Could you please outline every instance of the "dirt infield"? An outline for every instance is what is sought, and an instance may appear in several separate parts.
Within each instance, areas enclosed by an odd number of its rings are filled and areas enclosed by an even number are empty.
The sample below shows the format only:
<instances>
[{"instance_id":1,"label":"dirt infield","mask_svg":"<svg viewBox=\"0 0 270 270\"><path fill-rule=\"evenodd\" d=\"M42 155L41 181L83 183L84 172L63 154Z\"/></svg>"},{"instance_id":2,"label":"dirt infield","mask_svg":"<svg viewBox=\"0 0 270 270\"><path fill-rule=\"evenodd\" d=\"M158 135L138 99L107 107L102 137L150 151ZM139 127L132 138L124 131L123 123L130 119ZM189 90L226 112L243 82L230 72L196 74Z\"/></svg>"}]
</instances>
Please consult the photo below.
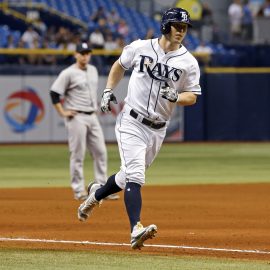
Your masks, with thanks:
<instances>
[{"instance_id":1,"label":"dirt infield","mask_svg":"<svg viewBox=\"0 0 270 270\"><path fill-rule=\"evenodd\" d=\"M269 198L270 194L270 184L248 184L244 185L205 185L153 187L147 186L143 189L143 202L142 223L146 225L154 223L158 226L158 236L153 240L149 240L146 244L161 245L169 245L210 248L219 248L228 250L201 250L190 248L146 247L141 251L133 251L127 246L100 246L83 244L14 242L0 241L0 248L10 247L73 250L105 250L118 251L130 253L135 252L148 253L162 255L202 255L222 257L256 259L270 259L270 220L269 216L270 210ZM123 193L119 201L105 201L99 209L95 210L91 219L85 223L77 221L77 209L79 202L73 200L71 189L66 188L42 189L0 189L0 238L21 238L67 240L119 243L130 243L129 225L123 202ZM256 250L269 252L267 254L254 253L235 251L230 250Z\"/></svg>"}]
</instances>

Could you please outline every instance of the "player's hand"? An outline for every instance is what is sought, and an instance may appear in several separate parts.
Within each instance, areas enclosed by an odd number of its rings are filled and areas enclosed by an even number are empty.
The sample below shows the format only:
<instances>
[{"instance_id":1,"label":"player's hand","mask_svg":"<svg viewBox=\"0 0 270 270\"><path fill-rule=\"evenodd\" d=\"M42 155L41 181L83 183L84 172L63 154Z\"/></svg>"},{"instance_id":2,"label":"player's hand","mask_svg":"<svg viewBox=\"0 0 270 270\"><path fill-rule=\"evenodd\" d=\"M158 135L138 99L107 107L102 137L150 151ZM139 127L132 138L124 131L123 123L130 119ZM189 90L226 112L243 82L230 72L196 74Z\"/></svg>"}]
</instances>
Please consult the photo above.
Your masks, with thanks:
<instances>
[{"instance_id":1,"label":"player's hand","mask_svg":"<svg viewBox=\"0 0 270 270\"><path fill-rule=\"evenodd\" d=\"M169 101L174 103L177 102L179 97L178 96L178 92L176 91L177 90L168 86L164 86L166 87L162 87L160 91L160 96L161 94L162 98L169 100Z\"/></svg>"},{"instance_id":2,"label":"player's hand","mask_svg":"<svg viewBox=\"0 0 270 270\"><path fill-rule=\"evenodd\" d=\"M106 88L103 93L101 103L101 111L107 113L111 111L110 103L111 101L115 104L117 104L117 100L114 94L113 93L112 89L108 88Z\"/></svg>"},{"instance_id":3,"label":"player's hand","mask_svg":"<svg viewBox=\"0 0 270 270\"><path fill-rule=\"evenodd\" d=\"M72 118L78 113L76 111L70 110L63 110L62 115L62 117L71 118Z\"/></svg>"}]
</instances>

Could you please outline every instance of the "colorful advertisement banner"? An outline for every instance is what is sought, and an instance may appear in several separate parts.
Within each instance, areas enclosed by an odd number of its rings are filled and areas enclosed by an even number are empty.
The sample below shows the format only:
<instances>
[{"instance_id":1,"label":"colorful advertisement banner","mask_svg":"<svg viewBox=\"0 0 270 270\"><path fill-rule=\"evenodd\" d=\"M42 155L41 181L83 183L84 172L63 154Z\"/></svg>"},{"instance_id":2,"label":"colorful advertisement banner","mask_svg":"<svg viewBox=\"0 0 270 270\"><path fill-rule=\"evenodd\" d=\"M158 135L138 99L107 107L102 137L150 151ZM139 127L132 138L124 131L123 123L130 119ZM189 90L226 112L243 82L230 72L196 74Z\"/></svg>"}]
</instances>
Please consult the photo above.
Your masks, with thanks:
<instances>
[{"instance_id":1,"label":"colorful advertisement banner","mask_svg":"<svg viewBox=\"0 0 270 270\"><path fill-rule=\"evenodd\" d=\"M51 102L49 90L56 76L0 76L0 83L1 87L0 96L0 143L47 142L63 142L67 141L67 134L63 119L58 115ZM112 106L112 113L108 114L104 114L99 111L98 114L104 133L106 142L115 142L116 140L114 129L117 115L124 106L124 99L127 92L129 77L124 77L115 91L118 100L118 104ZM168 130L166 140L173 141L179 141L183 140L183 109L178 107L175 112ZM107 77L101 77L99 81L99 87L98 100L101 100L102 91L106 83Z\"/></svg>"}]
</instances>

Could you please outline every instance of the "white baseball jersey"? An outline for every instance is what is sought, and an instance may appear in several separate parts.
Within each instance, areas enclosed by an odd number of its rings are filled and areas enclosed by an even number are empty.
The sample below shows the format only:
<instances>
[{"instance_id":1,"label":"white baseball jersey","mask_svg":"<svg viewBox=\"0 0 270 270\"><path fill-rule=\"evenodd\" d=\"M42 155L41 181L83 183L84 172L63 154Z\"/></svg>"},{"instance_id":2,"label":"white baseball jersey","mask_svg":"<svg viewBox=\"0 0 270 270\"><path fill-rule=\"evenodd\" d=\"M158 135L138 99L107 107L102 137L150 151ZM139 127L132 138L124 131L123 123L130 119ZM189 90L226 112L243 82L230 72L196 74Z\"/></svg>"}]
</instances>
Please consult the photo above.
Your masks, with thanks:
<instances>
[{"instance_id":1,"label":"white baseball jersey","mask_svg":"<svg viewBox=\"0 0 270 270\"><path fill-rule=\"evenodd\" d=\"M201 92L201 89L199 84L200 72L197 60L187 50L183 45L177 50L166 53L164 51L160 46L157 39L141 40L135 41L125 47L119 59L120 65L125 69L134 68L129 82L127 98L126 96L125 102L132 108L144 116L153 120L162 121L169 121L176 103L170 102L159 95L159 92L162 86L165 86L165 83L174 88L180 93L185 91L189 91L200 96Z\"/></svg>"},{"instance_id":2,"label":"white baseball jersey","mask_svg":"<svg viewBox=\"0 0 270 270\"><path fill-rule=\"evenodd\" d=\"M157 155L160 149L166 133L167 125L159 129L154 129L136 118L132 117L130 113L132 109L141 115L154 121L159 122L169 121L176 104L165 99L159 94L161 87L169 85L180 93L186 91L192 92L198 95L202 94L199 82L200 73L197 61L187 50L183 45L178 50L165 53L158 43L158 39L153 39L149 40L138 40L125 47L119 59L120 65L125 69L134 68L129 83L127 97L124 99L126 103L122 111L118 116L115 130L117 138L121 160L121 166L120 170L116 175L116 182L119 187L124 188L127 180L143 185L145 182L145 171L151 164Z\"/></svg>"},{"instance_id":3,"label":"white baseball jersey","mask_svg":"<svg viewBox=\"0 0 270 270\"><path fill-rule=\"evenodd\" d=\"M66 109L84 111L88 112L97 110L97 97L98 77L98 73L96 67L92 65L88 65L86 70L79 69L75 63L69 67L63 70L59 75L53 84L51 90L61 95L65 96L64 102L64 106Z\"/></svg>"}]
</instances>

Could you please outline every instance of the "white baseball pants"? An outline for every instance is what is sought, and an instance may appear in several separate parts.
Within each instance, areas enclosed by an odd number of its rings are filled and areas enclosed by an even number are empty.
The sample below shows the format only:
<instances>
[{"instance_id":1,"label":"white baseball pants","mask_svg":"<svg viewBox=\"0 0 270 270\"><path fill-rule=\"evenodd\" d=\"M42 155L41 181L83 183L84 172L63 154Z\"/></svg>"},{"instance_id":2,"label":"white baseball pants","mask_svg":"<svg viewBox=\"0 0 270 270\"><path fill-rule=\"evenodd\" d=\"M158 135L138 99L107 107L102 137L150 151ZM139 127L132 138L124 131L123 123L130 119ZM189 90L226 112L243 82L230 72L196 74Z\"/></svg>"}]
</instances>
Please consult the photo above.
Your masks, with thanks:
<instances>
[{"instance_id":1,"label":"white baseball pants","mask_svg":"<svg viewBox=\"0 0 270 270\"><path fill-rule=\"evenodd\" d=\"M135 119L129 114L131 108L126 104L123 110L118 116L115 129L119 150L121 161L120 171L116 175L116 183L120 188L124 189L127 181L134 182L143 185L145 182L145 171L151 164L157 155L160 149L166 133L166 127L157 130L149 127Z\"/></svg>"}]
</instances>

